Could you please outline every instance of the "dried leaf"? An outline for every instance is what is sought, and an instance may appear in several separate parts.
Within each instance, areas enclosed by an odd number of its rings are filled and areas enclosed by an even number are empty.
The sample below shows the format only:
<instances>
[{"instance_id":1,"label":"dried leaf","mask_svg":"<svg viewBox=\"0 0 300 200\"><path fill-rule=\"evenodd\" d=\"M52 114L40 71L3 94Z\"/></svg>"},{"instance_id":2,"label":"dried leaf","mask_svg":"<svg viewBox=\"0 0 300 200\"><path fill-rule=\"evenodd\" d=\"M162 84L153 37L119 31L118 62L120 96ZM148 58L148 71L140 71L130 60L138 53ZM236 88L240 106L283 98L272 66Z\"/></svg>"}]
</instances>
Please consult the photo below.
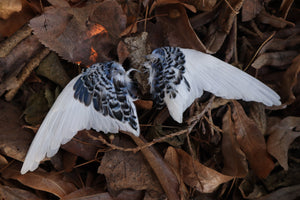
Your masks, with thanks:
<instances>
[{"instance_id":1,"label":"dried leaf","mask_svg":"<svg viewBox=\"0 0 300 200\"><path fill-rule=\"evenodd\" d=\"M58 56L53 52L51 52L40 64L36 71L37 73L38 74L48 78L50 80L61 86L63 88L68 84L71 79L69 77L65 71L62 65L59 60Z\"/></svg>"},{"instance_id":2,"label":"dried leaf","mask_svg":"<svg viewBox=\"0 0 300 200\"><path fill-rule=\"evenodd\" d=\"M281 84L280 93L281 99L282 97L282 102L286 102L287 106L288 105L294 102L296 98L294 94L293 93L293 89L296 85L298 81L298 75L300 71L300 55L299 55L293 59L292 64L284 73L282 77Z\"/></svg>"},{"instance_id":3,"label":"dried leaf","mask_svg":"<svg viewBox=\"0 0 300 200\"><path fill-rule=\"evenodd\" d=\"M0 3L0 18L4 19L4 20L10 17L12 13L18 12L21 11L22 7L22 1L20 0L2 0Z\"/></svg>"},{"instance_id":4,"label":"dried leaf","mask_svg":"<svg viewBox=\"0 0 300 200\"><path fill-rule=\"evenodd\" d=\"M97 140L93 140L95 139L89 135L91 135L95 137L100 134L95 131L91 130L82 130L84 131L79 131L73 138L71 141L61 147L65 150L83 158L86 160L90 160L94 159L97 152L100 147L100 149L104 148L103 143Z\"/></svg>"},{"instance_id":5,"label":"dried leaf","mask_svg":"<svg viewBox=\"0 0 300 200\"><path fill-rule=\"evenodd\" d=\"M184 3L184 0L157 0L152 3L154 4L152 4L149 12L152 13L152 12L156 7L175 4L180 4L184 6L191 11L195 13L196 12L196 8L194 6Z\"/></svg>"},{"instance_id":6,"label":"dried leaf","mask_svg":"<svg viewBox=\"0 0 300 200\"><path fill-rule=\"evenodd\" d=\"M291 26L294 27L295 25L294 23L287 21L284 19L280 17L277 17L268 13L264 10L262 10L258 16L258 19L261 23L268 24L276 28L283 28L287 26Z\"/></svg>"},{"instance_id":7,"label":"dried leaf","mask_svg":"<svg viewBox=\"0 0 300 200\"><path fill-rule=\"evenodd\" d=\"M63 176L62 174L52 173L48 173L38 170L34 172L30 172L23 175L20 174L20 166L16 165L12 166L14 167L9 167L4 170L3 170L2 174L5 179L12 179L17 180L23 184L29 187L39 190L45 191L55 195L60 198L61 198L77 189L73 183L64 180Z\"/></svg>"},{"instance_id":8,"label":"dried leaf","mask_svg":"<svg viewBox=\"0 0 300 200\"><path fill-rule=\"evenodd\" d=\"M269 153L276 158L281 166L286 170L288 170L288 152L289 146L296 138L300 136L300 118L298 117L286 117L278 123L275 124L271 127L270 128L268 132L270 135L267 142L267 148Z\"/></svg>"},{"instance_id":9,"label":"dried leaf","mask_svg":"<svg viewBox=\"0 0 300 200\"><path fill-rule=\"evenodd\" d=\"M42 15L31 20L30 26L41 42L46 46L55 51L66 60L76 63L81 63L86 65L90 65L96 62L110 60L110 54L112 49L117 43L121 32L125 28L126 18L119 4L116 1L108 0L103 2L91 4L85 7L77 8L53 8L48 10Z\"/></svg>"},{"instance_id":10,"label":"dried leaf","mask_svg":"<svg viewBox=\"0 0 300 200\"><path fill-rule=\"evenodd\" d=\"M55 7L70 7L69 2L68 4L67 0L47 0L49 3Z\"/></svg>"},{"instance_id":11,"label":"dried leaf","mask_svg":"<svg viewBox=\"0 0 300 200\"><path fill-rule=\"evenodd\" d=\"M4 186L0 185L0 199L5 200L40 200L35 194L30 192L28 190L18 189L20 188L15 188L7 186Z\"/></svg>"},{"instance_id":12,"label":"dried leaf","mask_svg":"<svg viewBox=\"0 0 300 200\"><path fill-rule=\"evenodd\" d=\"M141 153L136 153L117 150L113 150L105 153L101 161L101 164L98 170L98 172L105 175L109 190L114 192L114 196L119 192L124 189L130 188L136 190L146 190L153 197L159 197L162 193L162 189L158 181L152 171L148 163L146 162ZM132 143L124 138L116 137L113 142L118 146L126 147L127 148L134 147L133 143Z\"/></svg>"},{"instance_id":13,"label":"dried leaf","mask_svg":"<svg viewBox=\"0 0 300 200\"><path fill-rule=\"evenodd\" d=\"M157 7L155 13L157 16L158 26L163 27L163 31L166 36L170 46L176 46L184 48L189 48L198 50L206 53L206 48L200 40L193 30L191 26L185 10L183 6L179 4L171 4L169 5Z\"/></svg>"},{"instance_id":14,"label":"dried leaf","mask_svg":"<svg viewBox=\"0 0 300 200\"><path fill-rule=\"evenodd\" d=\"M6 158L0 154L0 168L4 167L3 166L8 164L8 162Z\"/></svg>"},{"instance_id":15,"label":"dried leaf","mask_svg":"<svg viewBox=\"0 0 300 200\"><path fill-rule=\"evenodd\" d=\"M246 160L245 154L241 151L240 147L236 140L234 129L235 131L234 125L231 118L231 109L229 106L227 111L223 118L222 125L223 134L222 141L222 152L224 159L224 167L222 171L222 173L228 175L236 177L244 177L247 175L248 171L248 164Z\"/></svg>"},{"instance_id":16,"label":"dried leaf","mask_svg":"<svg viewBox=\"0 0 300 200\"><path fill-rule=\"evenodd\" d=\"M259 0L244 0L244 3L242 9L242 21L244 22L252 20L254 18L259 14L263 7L263 2Z\"/></svg>"},{"instance_id":17,"label":"dried leaf","mask_svg":"<svg viewBox=\"0 0 300 200\"><path fill-rule=\"evenodd\" d=\"M192 5L196 7L197 10L204 11L212 11L215 6L217 2L217 0L188 0L187 2Z\"/></svg>"},{"instance_id":18,"label":"dried leaf","mask_svg":"<svg viewBox=\"0 0 300 200\"><path fill-rule=\"evenodd\" d=\"M0 111L1 109L0 116L0 149L1 153L17 160L22 161L25 157L28 147L32 140L33 136L31 132L22 129L22 125L25 123L19 118L22 114L19 108L3 101L0 101Z\"/></svg>"},{"instance_id":19,"label":"dried leaf","mask_svg":"<svg viewBox=\"0 0 300 200\"><path fill-rule=\"evenodd\" d=\"M283 199L295 200L298 199L300 196L300 185L293 185L293 186L281 188L271 193L256 199L254 200L266 200Z\"/></svg>"},{"instance_id":20,"label":"dried leaf","mask_svg":"<svg viewBox=\"0 0 300 200\"><path fill-rule=\"evenodd\" d=\"M233 112L233 116L236 135L236 138L242 150L245 154L248 161L251 167L257 176L261 178L266 178L274 167L274 164L271 157L269 155L266 150L266 146L264 138L262 134L256 125L254 121L249 118L244 111L241 105L236 101L232 101L234 106Z\"/></svg>"},{"instance_id":21,"label":"dried leaf","mask_svg":"<svg viewBox=\"0 0 300 200\"><path fill-rule=\"evenodd\" d=\"M284 51L280 52L264 53L263 53L252 63L252 67L256 68L254 69L259 69L266 65L273 66L281 66L285 65L290 64L293 59L294 58L298 55L297 51Z\"/></svg>"},{"instance_id":22,"label":"dried leaf","mask_svg":"<svg viewBox=\"0 0 300 200\"><path fill-rule=\"evenodd\" d=\"M167 161L170 165L176 169L176 167L178 167L178 161L180 169L177 169L180 172L184 182L191 187L192 187L203 193L210 193L212 192L219 186L223 183L230 181L233 177L231 176L224 175L202 164L195 160L188 154L184 151L180 149L175 149L178 156L179 162L178 160L174 160L172 159ZM170 147L169 146L167 154L170 150L172 154L175 148ZM174 156L170 157L170 156L165 157L168 158L174 158Z\"/></svg>"},{"instance_id":23,"label":"dried leaf","mask_svg":"<svg viewBox=\"0 0 300 200\"><path fill-rule=\"evenodd\" d=\"M34 36L30 36L21 42L5 57L0 58L0 67L1 65L0 74L0 95L1 95L6 91L11 89L15 87L16 86L11 83L15 83L16 78L19 74L22 69L29 60L40 51L42 46L39 42L37 38Z\"/></svg>"},{"instance_id":24,"label":"dried leaf","mask_svg":"<svg viewBox=\"0 0 300 200\"><path fill-rule=\"evenodd\" d=\"M43 92L39 92L39 93L34 94L28 99L27 103L26 108L24 111L25 118L26 122L32 125L37 125L41 123L46 115L49 109L48 107L48 103Z\"/></svg>"},{"instance_id":25,"label":"dried leaf","mask_svg":"<svg viewBox=\"0 0 300 200\"><path fill-rule=\"evenodd\" d=\"M105 193L99 188L98 188L85 187L81 188L75 191L68 194L69 195L64 196L63 200L73 199L77 198L76 199L86 198L92 196L96 194L99 195L99 192L102 196L103 195L110 197L111 196L107 193ZM107 199L105 198L105 200L109 200Z\"/></svg>"}]
</instances>

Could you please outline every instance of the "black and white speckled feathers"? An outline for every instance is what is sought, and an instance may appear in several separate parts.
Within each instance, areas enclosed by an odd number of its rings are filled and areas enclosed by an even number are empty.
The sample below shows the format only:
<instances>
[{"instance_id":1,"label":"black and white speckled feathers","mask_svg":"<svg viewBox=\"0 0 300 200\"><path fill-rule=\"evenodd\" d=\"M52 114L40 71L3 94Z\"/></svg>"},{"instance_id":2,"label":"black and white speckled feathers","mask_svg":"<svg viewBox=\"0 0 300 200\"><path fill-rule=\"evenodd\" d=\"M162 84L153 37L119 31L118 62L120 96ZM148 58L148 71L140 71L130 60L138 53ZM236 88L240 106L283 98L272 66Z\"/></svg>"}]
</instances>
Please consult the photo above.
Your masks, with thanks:
<instances>
[{"instance_id":1,"label":"black and white speckled feathers","mask_svg":"<svg viewBox=\"0 0 300 200\"><path fill-rule=\"evenodd\" d=\"M109 116L120 121L124 123L128 122L133 129L137 130L136 117L134 111L129 101L128 97L134 98L129 91L132 87L131 86L131 81L127 78L126 73L123 67L119 64L115 62L108 62L104 63L98 63L93 65L89 68L84 71L73 87L75 91L74 98L78 100L88 106L92 103L95 110L99 111L105 116Z\"/></svg>"},{"instance_id":2,"label":"black and white speckled feathers","mask_svg":"<svg viewBox=\"0 0 300 200\"><path fill-rule=\"evenodd\" d=\"M150 76L149 78L151 86L151 91L150 91L153 96L154 102L158 108L162 108L165 104L164 99L166 95L169 96L170 99L175 98L178 93L177 86L183 81L188 91L190 90L190 84L183 75L185 72L185 55L181 52L179 48L175 47L163 47L154 50L151 55L148 56L149 61L151 66L150 71Z\"/></svg>"},{"instance_id":3,"label":"black and white speckled feathers","mask_svg":"<svg viewBox=\"0 0 300 200\"><path fill-rule=\"evenodd\" d=\"M143 65L149 69L149 83L151 87L151 91L155 104L160 107L166 104L173 119L180 123L182 122L182 114L193 102L197 98L201 97L204 91L210 92L219 97L230 99L242 99L246 101L254 101L261 102L268 106L275 105L280 105L280 97L271 89L253 77L229 64L213 56L195 50L176 47L162 47L154 50L151 54L147 56L148 61Z\"/></svg>"},{"instance_id":4,"label":"black and white speckled feathers","mask_svg":"<svg viewBox=\"0 0 300 200\"><path fill-rule=\"evenodd\" d=\"M23 174L30 170L31 171L35 170L39 164L45 157L52 157L59 149L60 145L64 144L71 140L80 130L88 130L92 128L97 131L101 131L105 133L117 133L121 130L139 136L140 132L136 109L133 102L134 98L131 94L133 90L131 81L122 66L115 62L108 62L95 64L82 73L72 79L60 94L51 108L40 127L29 149L22 167L21 172Z\"/></svg>"}]
</instances>

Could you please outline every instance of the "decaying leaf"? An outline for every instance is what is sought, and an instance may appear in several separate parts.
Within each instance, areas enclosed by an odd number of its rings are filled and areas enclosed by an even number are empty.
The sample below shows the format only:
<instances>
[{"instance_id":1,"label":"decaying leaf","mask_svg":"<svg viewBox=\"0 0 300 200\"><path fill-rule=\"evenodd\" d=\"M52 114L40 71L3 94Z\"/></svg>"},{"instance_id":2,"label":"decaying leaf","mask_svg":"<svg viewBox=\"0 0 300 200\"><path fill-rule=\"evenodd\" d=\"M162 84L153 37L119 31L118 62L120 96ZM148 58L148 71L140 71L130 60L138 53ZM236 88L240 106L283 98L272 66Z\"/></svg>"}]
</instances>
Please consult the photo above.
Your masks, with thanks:
<instances>
[{"instance_id":1,"label":"decaying leaf","mask_svg":"<svg viewBox=\"0 0 300 200\"><path fill-rule=\"evenodd\" d=\"M171 159L166 161L174 168L179 167L179 169L177 169L180 173L183 178L183 181L188 185L196 189L201 192L206 193L210 193L212 192L223 183L230 181L234 177L225 175L210 168L193 159L191 156L184 151L180 149L176 149L169 147L166 154L165 158L171 158ZM178 160L174 160L172 159L177 157L172 156L168 156L168 154L173 154L176 152L178 156ZM178 165L179 162L179 166Z\"/></svg>"},{"instance_id":2,"label":"decaying leaf","mask_svg":"<svg viewBox=\"0 0 300 200\"><path fill-rule=\"evenodd\" d=\"M242 21L244 22L249 21L256 17L262 9L263 7L263 2L259 0L244 0L244 3L242 9Z\"/></svg>"},{"instance_id":3,"label":"decaying leaf","mask_svg":"<svg viewBox=\"0 0 300 200\"><path fill-rule=\"evenodd\" d=\"M6 179L12 179L17 180L23 184L29 187L39 190L45 191L55 195L61 198L77 189L73 183L64 180L62 174L54 173L49 173L38 170L34 172L30 172L23 175L20 174L20 166L18 165L14 165L13 167L9 167L5 169L2 173L3 177Z\"/></svg>"},{"instance_id":4,"label":"decaying leaf","mask_svg":"<svg viewBox=\"0 0 300 200\"><path fill-rule=\"evenodd\" d=\"M270 135L267 142L267 148L269 153L276 158L281 166L286 170L288 170L288 152L289 146L296 138L300 136L300 118L298 117L286 117L278 123L274 124L268 131Z\"/></svg>"},{"instance_id":5,"label":"decaying leaf","mask_svg":"<svg viewBox=\"0 0 300 200\"><path fill-rule=\"evenodd\" d=\"M163 28L163 32L166 36L167 41L168 39L169 46L178 46L184 48L189 48L198 50L203 52L207 52L206 48L200 40L193 30L191 26L184 7L179 4L169 4L171 5L161 6L156 8L155 12L158 23Z\"/></svg>"},{"instance_id":6,"label":"decaying leaf","mask_svg":"<svg viewBox=\"0 0 300 200\"><path fill-rule=\"evenodd\" d=\"M67 85L70 80L71 80L64 70L62 65L59 60L58 56L53 52L52 52L42 61L36 71L37 73L38 74L48 78L50 80L61 86L63 88Z\"/></svg>"},{"instance_id":7,"label":"decaying leaf","mask_svg":"<svg viewBox=\"0 0 300 200\"><path fill-rule=\"evenodd\" d=\"M286 187L279 189L269 194L268 194L256 199L257 200L269 200L280 199L284 199L295 200L299 198L300 194L300 185L293 185L295 186Z\"/></svg>"},{"instance_id":8,"label":"decaying leaf","mask_svg":"<svg viewBox=\"0 0 300 200\"><path fill-rule=\"evenodd\" d=\"M91 4L80 8L53 8L48 10L42 15L31 20L30 27L33 29L35 34L43 44L56 52L65 59L71 62L77 63L81 63L86 65L90 65L96 62L110 60L110 54L113 48L118 42L119 35L126 25L126 18L119 4L116 1L108 0L103 2Z\"/></svg>"},{"instance_id":9,"label":"decaying leaf","mask_svg":"<svg viewBox=\"0 0 300 200\"><path fill-rule=\"evenodd\" d=\"M285 65L290 64L293 59L294 58L298 55L297 51L283 51L281 52L263 53L253 62L252 67L259 69L262 67L267 65L272 66L281 66Z\"/></svg>"},{"instance_id":10,"label":"decaying leaf","mask_svg":"<svg viewBox=\"0 0 300 200\"><path fill-rule=\"evenodd\" d=\"M248 171L248 163L247 163L245 154L241 151L240 147L236 140L235 136L235 132L234 123L232 122L231 115L231 109L229 106L227 111L223 118L223 124L222 128L223 132L222 143L222 152L224 159L224 167L222 171L222 173L228 175L238 177L244 177L247 175Z\"/></svg>"},{"instance_id":11,"label":"decaying leaf","mask_svg":"<svg viewBox=\"0 0 300 200\"><path fill-rule=\"evenodd\" d=\"M254 121L249 118L248 117L242 107L237 101L233 101L233 115L234 124L235 128L236 138L242 150L245 154L248 161L251 167L257 176L261 178L266 178L271 171L274 167L274 164L268 152L267 154L265 141L263 135L260 131L256 125Z\"/></svg>"},{"instance_id":12,"label":"decaying leaf","mask_svg":"<svg viewBox=\"0 0 300 200\"><path fill-rule=\"evenodd\" d=\"M5 19L9 18L12 13L21 11L22 7L22 1L20 0L2 0L0 3L0 18Z\"/></svg>"},{"instance_id":13,"label":"decaying leaf","mask_svg":"<svg viewBox=\"0 0 300 200\"><path fill-rule=\"evenodd\" d=\"M20 118L22 114L21 110L17 107L5 102L1 100L0 103L0 111L1 109L0 116L0 150L2 154L8 156L17 160L22 161L25 157L26 152L33 137L33 133L30 132L23 129L22 126L24 124Z\"/></svg>"},{"instance_id":14,"label":"decaying leaf","mask_svg":"<svg viewBox=\"0 0 300 200\"><path fill-rule=\"evenodd\" d=\"M296 98L294 94L293 93L293 89L296 85L298 82L298 75L300 71L300 55L299 55L293 59L292 64L284 73L282 77L282 81L280 90L280 94L284 103L285 101L287 105L288 105L294 102Z\"/></svg>"},{"instance_id":15,"label":"decaying leaf","mask_svg":"<svg viewBox=\"0 0 300 200\"><path fill-rule=\"evenodd\" d=\"M159 197L162 193L162 189L159 184L158 180L156 178L147 162L143 157L141 153L126 152L118 150L113 150L115 151L106 152L101 162L98 172L105 175L107 182L109 190L112 191L112 194L117 195L121 190L130 188L136 190L146 190L148 194L154 198ZM130 147L134 147L134 145L125 138L118 138L120 137L114 139L114 144L115 144L129 148Z\"/></svg>"},{"instance_id":16,"label":"decaying leaf","mask_svg":"<svg viewBox=\"0 0 300 200\"><path fill-rule=\"evenodd\" d=\"M27 190L25 190L17 188L6 186L4 186L0 185L0 199L6 200L4 199L11 200L41 200L41 198L37 197L34 193L30 192Z\"/></svg>"}]
</instances>

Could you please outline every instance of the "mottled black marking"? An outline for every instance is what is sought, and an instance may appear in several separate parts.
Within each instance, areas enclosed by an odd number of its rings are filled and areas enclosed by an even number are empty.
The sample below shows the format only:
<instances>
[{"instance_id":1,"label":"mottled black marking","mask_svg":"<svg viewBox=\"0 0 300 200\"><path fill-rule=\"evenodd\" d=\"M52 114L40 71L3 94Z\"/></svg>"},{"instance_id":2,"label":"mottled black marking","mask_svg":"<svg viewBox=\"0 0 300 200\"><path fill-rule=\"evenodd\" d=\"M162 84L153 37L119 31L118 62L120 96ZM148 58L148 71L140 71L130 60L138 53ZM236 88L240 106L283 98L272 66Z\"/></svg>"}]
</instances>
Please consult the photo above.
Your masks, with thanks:
<instances>
[{"instance_id":1,"label":"mottled black marking","mask_svg":"<svg viewBox=\"0 0 300 200\"><path fill-rule=\"evenodd\" d=\"M190 90L190 85L184 76L186 70L184 64L185 66L185 56L179 48L175 47L164 47L156 49L152 52L152 56L156 59L150 60L152 73L154 74L151 87L151 92L153 96L154 102L158 108L164 107L164 99L167 94L169 98L176 98L178 92L175 88L180 84L182 84L182 79L189 92Z\"/></svg>"},{"instance_id":2,"label":"mottled black marking","mask_svg":"<svg viewBox=\"0 0 300 200\"><path fill-rule=\"evenodd\" d=\"M93 105L94 109L100 112L105 116L109 116L120 121L120 122L127 123L135 130L137 130L137 124L135 115L134 110L131 105L129 99L130 97L134 98L129 91L132 83L128 83L125 79L126 74L122 66L117 63L113 62L107 62L103 63L98 63L93 65L82 73L81 76L73 86L74 91L74 98L78 100L87 106L91 104Z\"/></svg>"}]
</instances>

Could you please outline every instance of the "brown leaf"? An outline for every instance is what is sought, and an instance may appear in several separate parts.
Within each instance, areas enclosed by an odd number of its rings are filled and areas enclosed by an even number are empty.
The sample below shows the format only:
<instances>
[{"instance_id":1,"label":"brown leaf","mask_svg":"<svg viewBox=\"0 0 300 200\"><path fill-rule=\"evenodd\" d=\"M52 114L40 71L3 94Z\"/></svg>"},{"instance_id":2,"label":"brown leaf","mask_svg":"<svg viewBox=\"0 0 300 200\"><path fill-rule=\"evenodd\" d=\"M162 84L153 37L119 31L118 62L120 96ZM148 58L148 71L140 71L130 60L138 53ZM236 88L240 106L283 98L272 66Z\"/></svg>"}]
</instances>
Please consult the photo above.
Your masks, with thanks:
<instances>
[{"instance_id":1,"label":"brown leaf","mask_svg":"<svg viewBox=\"0 0 300 200\"><path fill-rule=\"evenodd\" d=\"M259 198L254 199L256 200L267 200L284 199L295 200L299 198L300 194L300 185L294 185L292 186L281 188L271 193L266 195Z\"/></svg>"},{"instance_id":2,"label":"brown leaf","mask_svg":"<svg viewBox=\"0 0 300 200\"><path fill-rule=\"evenodd\" d=\"M36 170L35 172L30 172L23 175L20 174L20 166L18 165L14 165L14 166L6 168L6 169L2 171L2 176L6 179L12 179L17 180L23 184L29 187L39 190L45 191L55 195L61 198L77 189L73 183L64 180L64 178L62 174L52 173L47 173L40 170Z\"/></svg>"},{"instance_id":3,"label":"brown leaf","mask_svg":"<svg viewBox=\"0 0 300 200\"><path fill-rule=\"evenodd\" d=\"M179 4L169 4L169 5L157 7L155 13L157 16L158 26L163 27L163 31L166 36L170 46L176 46L184 48L189 48L198 50L206 53L206 48L200 40L193 30L191 26L185 10L183 6Z\"/></svg>"},{"instance_id":4,"label":"brown leaf","mask_svg":"<svg viewBox=\"0 0 300 200\"><path fill-rule=\"evenodd\" d=\"M259 69L262 67L267 65L272 66L281 66L285 65L290 64L293 59L294 58L298 55L297 51L282 51L280 52L264 53L259 56L256 59L252 64L252 67L256 68L254 69Z\"/></svg>"},{"instance_id":5,"label":"brown leaf","mask_svg":"<svg viewBox=\"0 0 300 200\"><path fill-rule=\"evenodd\" d=\"M12 13L21 11L22 7L22 1L20 0L2 0L0 4L0 18L4 19L4 20L8 18L9 18Z\"/></svg>"},{"instance_id":6,"label":"brown leaf","mask_svg":"<svg viewBox=\"0 0 300 200\"><path fill-rule=\"evenodd\" d=\"M104 147L101 141L95 140L91 137L90 138L89 134L96 137L101 133L97 133L96 131L90 130L82 130L84 131L79 131L73 138L71 141L63 145L62 146L63 149L74 154L83 158L86 160L90 160L94 159L97 152L99 148L104 148Z\"/></svg>"},{"instance_id":7,"label":"brown leaf","mask_svg":"<svg viewBox=\"0 0 300 200\"><path fill-rule=\"evenodd\" d=\"M33 136L31 132L22 129L22 125L25 123L19 118L22 114L19 108L3 101L0 101L0 111L1 109L0 116L0 149L1 153L8 156L20 161L23 161L30 143L31 143Z\"/></svg>"},{"instance_id":8,"label":"brown leaf","mask_svg":"<svg viewBox=\"0 0 300 200\"><path fill-rule=\"evenodd\" d=\"M117 43L117 41L121 32L125 27L126 22L126 18L119 4L116 1L110 0L99 3L89 4L88 6L79 8L53 8L48 10L42 15L31 20L30 26L41 42L46 46L55 51L66 60L76 63L82 63L86 65L90 65L96 62L110 60L110 54L112 49Z\"/></svg>"},{"instance_id":9,"label":"brown leaf","mask_svg":"<svg viewBox=\"0 0 300 200\"><path fill-rule=\"evenodd\" d=\"M222 171L222 173L228 175L236 177L244 177L247 175L248 171L248 164L246 160L245 154L241 151L240 147L236 140L235 136L235 132L234 123L232 122L231 115L231 109L229 106L227 111L223 118L222 125L223 134L222 141L222 152L224 159L224 167Z\"/></svg>"},{"instance_id":10,"label":"brown leaf","mask_svg":"<svg viewBox=\"0 0 300 200\"><path fill-rule=\"evenodd\" d=\"M210 24L206 38L206 42L205 45L210 52L214 53L218 51L220 49L224 42L231 29L235 19L238 12L241 8L243 3L243 0L228 0L230 1L222 2L223 6L220 6L220 13L217 20L213 23ZM229 3L231 6L230 8L228 5Z\"/></svg>"},{"instance_id":11,"label":"brown leaf","mask_svg":"<svg viewBox=\"0 0 300 200\"><path fill-rule=\"evenodd\" d=\"M105 194L105 196L111 196L107 193L104 193L100 188L82 187L84 188L81 188L75 191L70 193L67 195L63 197L63 200L71 199L75 199L76 197L76 199L85 198L83 197L87 198L89 196L95 195L95 194L99 195L99 194L103 195ZM106 198L105 200L107 200Z\"/></svg>"},{"instance_id":12,"label":"brown leaf","mask_svg":"<svg viewBox=\"0 0 300 200\"><path fill-rule=\"evenodd\" d=\"M134 103L137 108L147 109L145 110L151 110L153 106L153 101L145 100L138 100L134 102Z\"/></svg>"},{"instance_id":13,"label":"brown leaf","mask_svg":"<svg viewBox=\"0 0 300 200\"><path fill-rule=\"evenodd\" d=\"M177 154L178 154L178 160L171 159L166 161L170 164L170 165L176 169L176 167L180 167L180 168L176 170L180 171L180 172L184 182L191 187L192 187L203 193L210 193L212 192L219 186L223 183L230 181L233 177L231 176L224 175L200 163L196 160L192 160L194 159L188 154L184 151L180 149L175 149ZM167 153L174 153L174 148L170 147L169 146ZM174 156L168 156L165 158L174 158Z\"/></svg>"},{"instance_id":14,"label":"brown leaf","mask_svg":"<svg viewBox=\"0 0 300 200\"><path fill-rule=\"evenodd\" d=\"M67 74L59 60L58 56L53 52L51 52L40 64L36 71L38 75L41 75L45 77L59 85L63 88L69 83L71 79L70 78Z\"/></svg>"},{"instance_id":15,"label":"brown leaf","mask_svg":"<svg viewBox=\"0 0 300 200\"><path fill-rule=\"evenodd\" d=\"M262 10L258 16L258 21L262 22L260 23L268 24L276 28L283 28L287 26L291 26L294 27L295 25L294 23L287 21L284 19L280 17L277 17L268 13L264 10Z\"/></svg>"},{"instance_id":16,"label":"brown leaf","mask_svg":"<svg viewBox=\"0 0 300 200\"><path fill-rule=\"evenodd\" d=\"M49 3L55 7L70 7L69 2L68 4L67 0L47 0Z\"/></svg>"},{"instance_id":17,"label":"brown leaf","mask_svg":"<svg viewBox=\"0 0 300 200\"><path fill-rule=\"evenodd\" d=\"M281 14L282 12L282 16L285 20L287 16L294 1L295 0L283 0L281 3L280 8Z\"/></svg>"},{"instance_id":18,"label":"brown leaf","mask_svg":"<svg viewBox=\"0 0 300 200\"><path fill-rule=\"evenodd\" d=\"M296 85L298 81L298 75L300 71L300 55L299 55L293 59L292 64L284 73L282 77L281 83L280 94L281 98L282 96L282 102L286 102L287 106L288 105L294 102L296 98L293 93L293 89Z\"/></svg>"},{"instance_id":19,"label":"brown leaf","mask_svg":"<svg viewBox=\"0 0 300 200\"><path fill-rule=\"evenodd\" d=\"M152 12L156 7L168 5L175 4L180 4L184 6L190 10L191 11L195 13L196 11L195 7L191 5L184 3L184 0L157 0L152 3L154 4L152 4L149 12L152 13Z\"/></svg>"},{"instance_id":20,"label":"brown leaf","mask_svg":"<svg viewBox=\"0 0 300 200\"><path fill-rule=\"evenodd\" d=\"M115 150L105 153L101 161L101 164L98 170L99 174L100 173L105 175L109 190L112 191L112 195L116 196L118 192L124 189L130 188L136 190L146 190L153 198L158 197L162 194L162 190L158 181L152 171L148 163L146 162L141 153L137 153ZM117 137L112 141L115 145L124 147L128 148L135 146L130 141L125 138L121 137Z\"/></svg>"},{"instance_id":21,"label":"brown leaf","mask_svg":"<svg viewBox=\"0 0 300 200\"><path fill-rule=\"evenodd\" d=\"M29 60L41 50L42 46L39 42L37 38L34 36L29 36L21 42L5 57L0 58L0 67L1 65L0 74L0 95L1 95L6 91L12 89L16 85L12 85L17 78L15 77L19 75L19 74L22 69Z\"/></svg>"},{"instance_id":22,"label":"brown leaf","mask_svg":"<svg viewBox=\"0 0 300 200\"><path fill-rule=\"evenodd\" d=\"M0 185L0 199L5 200L40 200L35 194L30 192L30 191L17 188L10 187L8 186L4 186Z\"/></svg>"},{"instance_id":23,"label":"brown leaf","mask_svg":"<svg viewBox=\"0 0 300 200\"><path fill-rule=\"evenodd\" d=\"M244 0L244 3L242 9L242 21L244 22L249 21L256 17L258 13L262 10L263 6L262 1L258 0Z\"/></svg>"},{"instance_id":24,"label":"brown leaf","mask_svg":"<svg viewBox=\"0 0 300 200\"><path fill-rule=\"evenodd\" d=\"M267 142L267 148L269 153L276 158L281 166L286 170L288 170L288 152L289 146L296 138L300 136L300 118L298 117L286 117L278 123L275 124L271 127L270 128L268 132L270 135Z\"/></svg>"},{"instance_id":25,"label":"brown leaf","mask_svg":"<svg viewBox=\"0 0 300 200\"><path fill-rule=\"evenodd\" d=\"M234 124L235 128L236 138L243 152L244 152L251 167L257 176L261 178L266 178L272 170L274 166L272 159L266 150L266 146L264 138L262 134L256 125L254 121L249 118L248 117L240 104L236 101L232 101L234 106L233 113Z\"/></svg>"}]
</instances>

